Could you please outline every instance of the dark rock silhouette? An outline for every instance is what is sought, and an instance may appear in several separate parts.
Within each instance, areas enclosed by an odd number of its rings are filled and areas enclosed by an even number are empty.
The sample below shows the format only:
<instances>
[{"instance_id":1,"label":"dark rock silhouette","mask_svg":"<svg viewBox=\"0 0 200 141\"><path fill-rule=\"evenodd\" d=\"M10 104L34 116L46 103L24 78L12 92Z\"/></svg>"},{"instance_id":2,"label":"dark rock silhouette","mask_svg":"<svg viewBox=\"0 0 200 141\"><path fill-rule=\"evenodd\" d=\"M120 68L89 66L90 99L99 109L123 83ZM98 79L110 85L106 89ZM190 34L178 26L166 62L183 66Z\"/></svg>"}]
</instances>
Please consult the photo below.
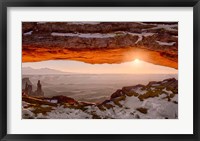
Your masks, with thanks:
<instances>
[{"instance_id":1,"label":"dark rock silhouette","mask_svg":"<svg viewBox=\"0 0 200 141\"><path fill-rule=\"evenodd\" d=\"M27 82L28 85L32 85L32 84L28 77L26 77L22 79L22 89L25 89L26 85Z\"/></svg>"},{"instance_id":2,"label":"dark rock silhouette","mask_svg":"<svg viewBox=\"0 0 200 141\"><path fill-rule=\"evenodd\" d=\"M44 96L44 93L42 89L42 84L41 86L40 80L38 80L37 87L37 89L34 93L35 96Z\"/></svg>"},{"instance_id":3,"label":"dark rock silhouette","mask_svg":"<svg viewBox=\"0 0 200 141\"><path fill-rule=\"evenodd\" d=\"M40 80L38 80L37 87L36 91L33 91L33 87L31 81L30 82L29 78L23 78L22 81L22 93L23 95L36 96L44 96L44 93L42 89L42 83L41 85Z\"/></svg>"},{"instance_id":4,"label":"dark rock silhouette","mask_svg":"<svg viewBox=\"0 0 200 141\"><path fill-rule=\"evenodd\" d=\"M32 85L27 83L26 81L24 92L24 94L31 95L33 94L32 87Z\"/></svg>"}]
</instances>

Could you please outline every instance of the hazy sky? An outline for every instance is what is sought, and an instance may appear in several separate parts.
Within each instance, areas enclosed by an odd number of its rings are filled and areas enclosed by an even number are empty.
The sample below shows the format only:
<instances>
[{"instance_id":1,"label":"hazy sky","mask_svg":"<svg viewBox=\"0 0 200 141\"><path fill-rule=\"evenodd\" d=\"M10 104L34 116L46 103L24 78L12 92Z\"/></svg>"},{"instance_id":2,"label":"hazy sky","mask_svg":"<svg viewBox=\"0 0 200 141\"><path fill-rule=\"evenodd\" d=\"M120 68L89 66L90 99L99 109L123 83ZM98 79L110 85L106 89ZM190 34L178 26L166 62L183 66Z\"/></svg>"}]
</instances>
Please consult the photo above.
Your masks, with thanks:
<instances>
[{"instance_id":1,"label":"hazy sky","mask_svg":"<svg viewBox=\"0 0 200 141\"><path fill-rule=\"evenodd\" d=\"M145 74L153 74L151 73L160 74L165 74L178 73L178 70L172 68L156 65L149 63L136 59L136 60L129 62L118 64L89 64L82 62L77 61L59 60L46 61L27 63L22 63L22 67L31 67L35 69L45 68L49 68L67 72L86 73L92 73L96 74L107 73L117 74L116 73L136 74L140 73Z\"/></svg>"}]
</instances>

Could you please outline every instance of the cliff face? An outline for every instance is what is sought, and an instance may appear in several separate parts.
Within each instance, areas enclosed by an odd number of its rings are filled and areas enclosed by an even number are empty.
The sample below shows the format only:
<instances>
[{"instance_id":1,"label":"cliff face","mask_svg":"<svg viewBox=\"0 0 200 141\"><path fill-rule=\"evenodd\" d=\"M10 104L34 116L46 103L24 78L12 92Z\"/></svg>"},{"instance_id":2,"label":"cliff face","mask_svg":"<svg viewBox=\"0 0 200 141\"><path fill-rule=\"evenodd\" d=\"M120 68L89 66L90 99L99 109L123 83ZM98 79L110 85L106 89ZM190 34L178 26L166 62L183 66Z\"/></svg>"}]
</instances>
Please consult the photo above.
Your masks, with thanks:
<instances>
[{"instance_id":1,"label":"cliff face","mask_svg":"<svg viewBox=\"0 0 200 141\"><path fill-rule=\"evenodd\" d=\"M48 60L56 60L58 59L65 60L65 59L82 61L88 63L96 64L107 63L119 63L133 60L136 58L155 64L172 67L178 69L177 61L178 63L178 24L173 22L169 23L153 23L125 22L91 23L70 23L64 22L45 23L27 22L29 23L24 22L22 25L22 36L23 62L30 62Z\"/></svg>"}]
</instances>

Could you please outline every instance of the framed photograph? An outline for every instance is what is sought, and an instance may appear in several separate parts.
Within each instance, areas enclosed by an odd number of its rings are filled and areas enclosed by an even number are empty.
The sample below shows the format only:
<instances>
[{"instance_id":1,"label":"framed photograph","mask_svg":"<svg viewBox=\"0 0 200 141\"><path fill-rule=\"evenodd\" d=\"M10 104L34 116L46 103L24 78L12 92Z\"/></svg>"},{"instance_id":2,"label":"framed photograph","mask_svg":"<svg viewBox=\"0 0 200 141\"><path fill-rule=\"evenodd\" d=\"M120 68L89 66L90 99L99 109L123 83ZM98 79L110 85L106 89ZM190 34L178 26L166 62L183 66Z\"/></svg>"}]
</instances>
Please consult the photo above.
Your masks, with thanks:
<instances>
[{"instance_id":1,"label":"framed photograph","mask_svg":"<svg viewBox=\"0 0 200 141\"><path fill-rule=\"evenodd\" d=\"M62 0L35 0L31 1L19 0L6 0L0 3L1 16L0 16L1 72L0 94L1 98L0 113L0 134L1 140L99 140L183 140L199 140L199 86L199 35L200 31L199 24L199 19L200 4L199 0L159 0L136 0L132 1L128 0L105 1L95 0L78 1Z\"/></svg>"}]
</instances>

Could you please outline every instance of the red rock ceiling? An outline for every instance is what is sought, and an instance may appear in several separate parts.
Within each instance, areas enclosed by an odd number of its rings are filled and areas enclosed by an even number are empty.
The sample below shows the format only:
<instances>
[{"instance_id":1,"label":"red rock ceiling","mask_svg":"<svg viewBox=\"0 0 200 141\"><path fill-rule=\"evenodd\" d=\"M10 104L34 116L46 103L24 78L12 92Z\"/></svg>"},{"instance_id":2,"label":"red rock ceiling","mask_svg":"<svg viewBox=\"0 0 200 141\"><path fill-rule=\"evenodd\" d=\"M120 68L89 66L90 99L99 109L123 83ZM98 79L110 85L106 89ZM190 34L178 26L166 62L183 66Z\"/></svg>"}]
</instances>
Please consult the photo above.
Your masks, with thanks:
<instances>
[{"instance_id":1,"label":"red rock ceiling","mask_svg":"<svg viewBox=\"0 0 200 141\"><path fill-rule=\"evenodd\" d=\"M135 58L148 62L159 65L166 66L178 69L178 33L177 26L174 26L175 23L169 23L166 27L162 28L162 23L160 27L160 25L141 23L101 23L99 26L95 25L77 25L72 25L64 23L46 23L42 24L32 23L23 23L22 30L23 28L22 43L22 54L23 52L22 61L25 62L34 62L48 60L75 60L93 64L112 63L120 63L134 60ZM93 34L97 37L93 38L89 38L81 37L82 35L76 33L81 31L84 36L91 36L87 33L98 32L98 34ZM62 36L53 36L51 35L56 32L57 33L72 33L72 35ZM109 36L105 38L103 37L97 38L99 36Z\"/></svg>"}]
</instances>

